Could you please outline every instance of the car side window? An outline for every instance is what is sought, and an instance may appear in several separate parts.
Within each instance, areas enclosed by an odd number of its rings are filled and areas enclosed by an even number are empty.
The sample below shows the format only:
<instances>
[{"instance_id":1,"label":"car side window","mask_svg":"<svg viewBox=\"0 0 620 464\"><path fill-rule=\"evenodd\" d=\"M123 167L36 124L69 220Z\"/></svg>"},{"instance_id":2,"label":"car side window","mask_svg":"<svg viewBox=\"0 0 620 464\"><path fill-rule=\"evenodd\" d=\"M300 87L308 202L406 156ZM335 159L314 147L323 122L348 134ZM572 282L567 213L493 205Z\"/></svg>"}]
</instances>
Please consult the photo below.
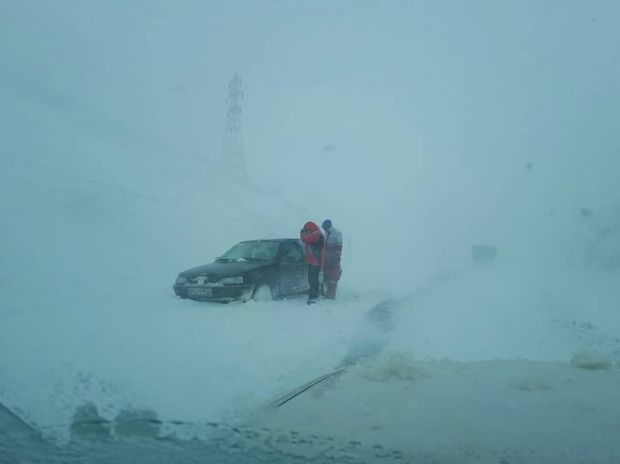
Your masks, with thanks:
<instances>
[{"instance_id":1,"label":"car side window","mask_svg":"<svg viewBox=\"0 0 620 464\"><path fill-rule=\"evenodd\" d=\"M282 245L281 254L284 262L299 262L303 261L303 255L300 247L295 243L287 242Z\"/></svg>"}]
</instances>

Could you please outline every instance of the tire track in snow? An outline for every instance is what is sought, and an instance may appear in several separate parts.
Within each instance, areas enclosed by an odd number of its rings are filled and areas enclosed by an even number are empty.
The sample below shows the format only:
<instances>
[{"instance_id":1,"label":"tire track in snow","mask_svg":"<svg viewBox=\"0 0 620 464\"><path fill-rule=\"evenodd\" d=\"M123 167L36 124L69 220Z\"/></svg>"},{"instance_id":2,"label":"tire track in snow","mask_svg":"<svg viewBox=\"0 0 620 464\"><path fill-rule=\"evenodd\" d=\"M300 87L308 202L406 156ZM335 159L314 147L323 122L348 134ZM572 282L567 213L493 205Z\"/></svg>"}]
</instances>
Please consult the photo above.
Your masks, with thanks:
<instances>
[{"instance_id":1,"label":"tire track in snow","mask_svg":"<svg viewBox=\"0 0 620 464\"><path fill-rule=\"evenodd\" d=\"M360 334L351 345L348 352L336 368L348 367L352 366L364 359L375 358L383 352L389 341L390 336L397 326L394 320L395 313L399 308L406 304L410 305L431 293L441 286L456 278L460 274L454 271L448 271L439 273L431 278L427 282L416 289L397 298L389 298L382 301L370 308L367 313L367 330Z\"/></svg>"},{"instance_id":2,"label":"tire track in snow","mask_svg":"<svg viewBox=\"0 0 620 464\"><path fill-rule=\"evenodd\" d=\"M396 309L406 303L410 304L434 291L438 287L454 279L460 274L453 271L448 271L437 274L426 283L415 290L398 298L388 298L379 302L368 310L366 319L367 323L363 331L350 345L347 353L334 370L315 378L268 403L267 408L279 408L305 392L315 387L332 385L346 370L364 360L375 358L381 354L389 343L390 335L395 329L394 314Z\"/></svg>"}]
</instances>

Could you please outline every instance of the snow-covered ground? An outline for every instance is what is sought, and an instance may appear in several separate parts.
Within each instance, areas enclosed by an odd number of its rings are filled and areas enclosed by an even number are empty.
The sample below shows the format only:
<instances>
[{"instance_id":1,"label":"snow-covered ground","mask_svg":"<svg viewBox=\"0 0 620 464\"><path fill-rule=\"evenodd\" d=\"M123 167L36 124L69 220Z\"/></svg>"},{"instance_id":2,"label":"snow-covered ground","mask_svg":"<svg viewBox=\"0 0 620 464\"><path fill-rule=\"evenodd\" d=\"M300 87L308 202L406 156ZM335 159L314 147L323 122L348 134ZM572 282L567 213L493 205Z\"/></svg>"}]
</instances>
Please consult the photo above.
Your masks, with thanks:
<instances>
[{"instance_id":1,"label":"snow-covered ground","mask_svg":"<svg viewBox=\"0 0 620 464\"><path fill-rule=\"evenodd\" d=\"M553 298L552 287L541 292L536 282L515 289L512 272L499 268L470 268L441 275L396 298L357 293L345 287L338 302L324 302L309 310L302 298L278 302L217 305L175 299L167 289L155 295L123 295L79 300L51 312L27 303L28 297L13 298L10 311L2 311L2 401L51 439L66 441L76 407L93 402L102 418L112 422L123 409L154 410L160 420L183 422L165 430L180 437L211 436L205 425L210 422L262 431L248 442L260 448L272 438L293 431L303 437L320 437L311 445L302 440L302 454L311 457L340 443L356 442L343 455L359 457L360 449L380 461L394 450L407 458L430 458L443 462L495 462L502 457L512 462L616 462L620 455L616 443L618 428L617 391L620 386L618 317L612 306L594 311ZM264 408L271 399L343 364L354 364L339 378L306 392L275 411ZM605 274L593 275L597 292L616 289ZM283 439L274 447L281 452L300 444ZM373 318L373 308L384 308Z\"/></svg>"},{"instance_id":2,"label":"snow-covered ground","mask_svg":"<svg viewBox=\"0 0 620 464\"><path fill-rule=\"evenodd\" d=\"M391 456L394 450L402 451L405 462L565 462L620 462L619 430L617 392L620 385L620 341L615 304L592 311L578 305L585 289L578 287L570 305L560 298L553 298L553 278L543 291L538 280L522 287L514 285L514 273L499 269L472 269L464 275L452 275L385 309L390 317L372 318L359 344L365 342L382 349L360 359L343 374L300 395L280 407L266 410L251 419L252 426L259 429L265 427L273 434L292 429L303 436L337 437L359 445L371 445L373 460ZM596 300L603 285L612 293L616 283L605 274L591 276L592 300ZM564 273L563 280L577 277Z\"/></svg>"},{"instance_id":3,"label":"snow-covered ground","mask_svg":"<svg viewBox=\"0 0 620 464\"><path fill-rule=\"evenodd\" d=\"M620 215L618 211L617 68L612 66L618 11L613 2L565 6L561 16L546 4L492 6L486 2L400 7L342 2L340 8L307 4L239 8L189 0L177 9L164 2L91 4L67 1L64 8L40 2L10 1L0 4L0 306L0 458L45 462L140 462L203 461L205 454L220 462L444 462L449 463L620 462L618 392L620 385ZM178 272L210 261L241 239L296 237L303 222L328 218L344 233L343 274L337 299L308 307L303 296L285 301L221 305L176 299L171 287ZM243 115L249 180L232 179L219 158L226 83L244 56L248 86ZM127 411L143 411L169 441L126 437L120 424ZM346 370L274 410L270 402L319 376L345 366ZM115 428L115 440L80 440L79 429L90 425ZM471 245L497 245L495 263L472 263ZM220 47L237 20L244 39L228 45L241 54L232 60ZM375 36L367 35L379 24L391 25ZM340 42L344 23L352 44Z\"/></svg>"}]
</instances>

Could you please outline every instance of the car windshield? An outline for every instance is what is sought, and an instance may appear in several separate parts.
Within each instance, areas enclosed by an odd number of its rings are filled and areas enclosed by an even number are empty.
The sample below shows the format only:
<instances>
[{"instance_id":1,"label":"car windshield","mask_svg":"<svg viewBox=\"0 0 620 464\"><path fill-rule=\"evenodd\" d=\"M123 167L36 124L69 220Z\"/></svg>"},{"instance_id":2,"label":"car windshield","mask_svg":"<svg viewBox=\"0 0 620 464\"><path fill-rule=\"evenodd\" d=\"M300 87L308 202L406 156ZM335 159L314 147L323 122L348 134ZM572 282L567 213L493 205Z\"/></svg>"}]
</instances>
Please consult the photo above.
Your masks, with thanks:
<instances>
[{"instance_id":1,"label":"car windshield","mask_svg":"<svg viewBox=\"0 0 620 464\"><path fill-rule=\"evenodd\" d=\"M274 260L279 246L279 242L271 241L262 241L250 241L238 243L219 258L219 261L241 261L245 260L249 261L254 260L267 261Z\"/></svg>"}]
</instances>

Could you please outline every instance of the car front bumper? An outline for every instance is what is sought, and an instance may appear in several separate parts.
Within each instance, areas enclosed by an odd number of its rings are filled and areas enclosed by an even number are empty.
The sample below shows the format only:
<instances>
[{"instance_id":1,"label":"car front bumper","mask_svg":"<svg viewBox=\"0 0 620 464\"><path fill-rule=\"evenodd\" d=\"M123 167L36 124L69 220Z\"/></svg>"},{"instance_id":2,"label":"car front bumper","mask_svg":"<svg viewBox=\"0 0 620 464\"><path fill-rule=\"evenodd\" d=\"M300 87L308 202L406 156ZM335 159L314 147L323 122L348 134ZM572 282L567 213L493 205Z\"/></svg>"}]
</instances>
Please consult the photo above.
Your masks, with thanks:
<instances>
[{"instance_id":1,"label":"car front bumper","mask_svg":"<svg viewBox=\"0 0 620 464\"><path fill-rule=\"evenodd\" d=\"M225 302L238 301L245 301L251 298L254 288L254 284L212 286L196 284L174 284L173 288L176 295L181 297L199 301Z\"/></svg>"}]
</instances>

